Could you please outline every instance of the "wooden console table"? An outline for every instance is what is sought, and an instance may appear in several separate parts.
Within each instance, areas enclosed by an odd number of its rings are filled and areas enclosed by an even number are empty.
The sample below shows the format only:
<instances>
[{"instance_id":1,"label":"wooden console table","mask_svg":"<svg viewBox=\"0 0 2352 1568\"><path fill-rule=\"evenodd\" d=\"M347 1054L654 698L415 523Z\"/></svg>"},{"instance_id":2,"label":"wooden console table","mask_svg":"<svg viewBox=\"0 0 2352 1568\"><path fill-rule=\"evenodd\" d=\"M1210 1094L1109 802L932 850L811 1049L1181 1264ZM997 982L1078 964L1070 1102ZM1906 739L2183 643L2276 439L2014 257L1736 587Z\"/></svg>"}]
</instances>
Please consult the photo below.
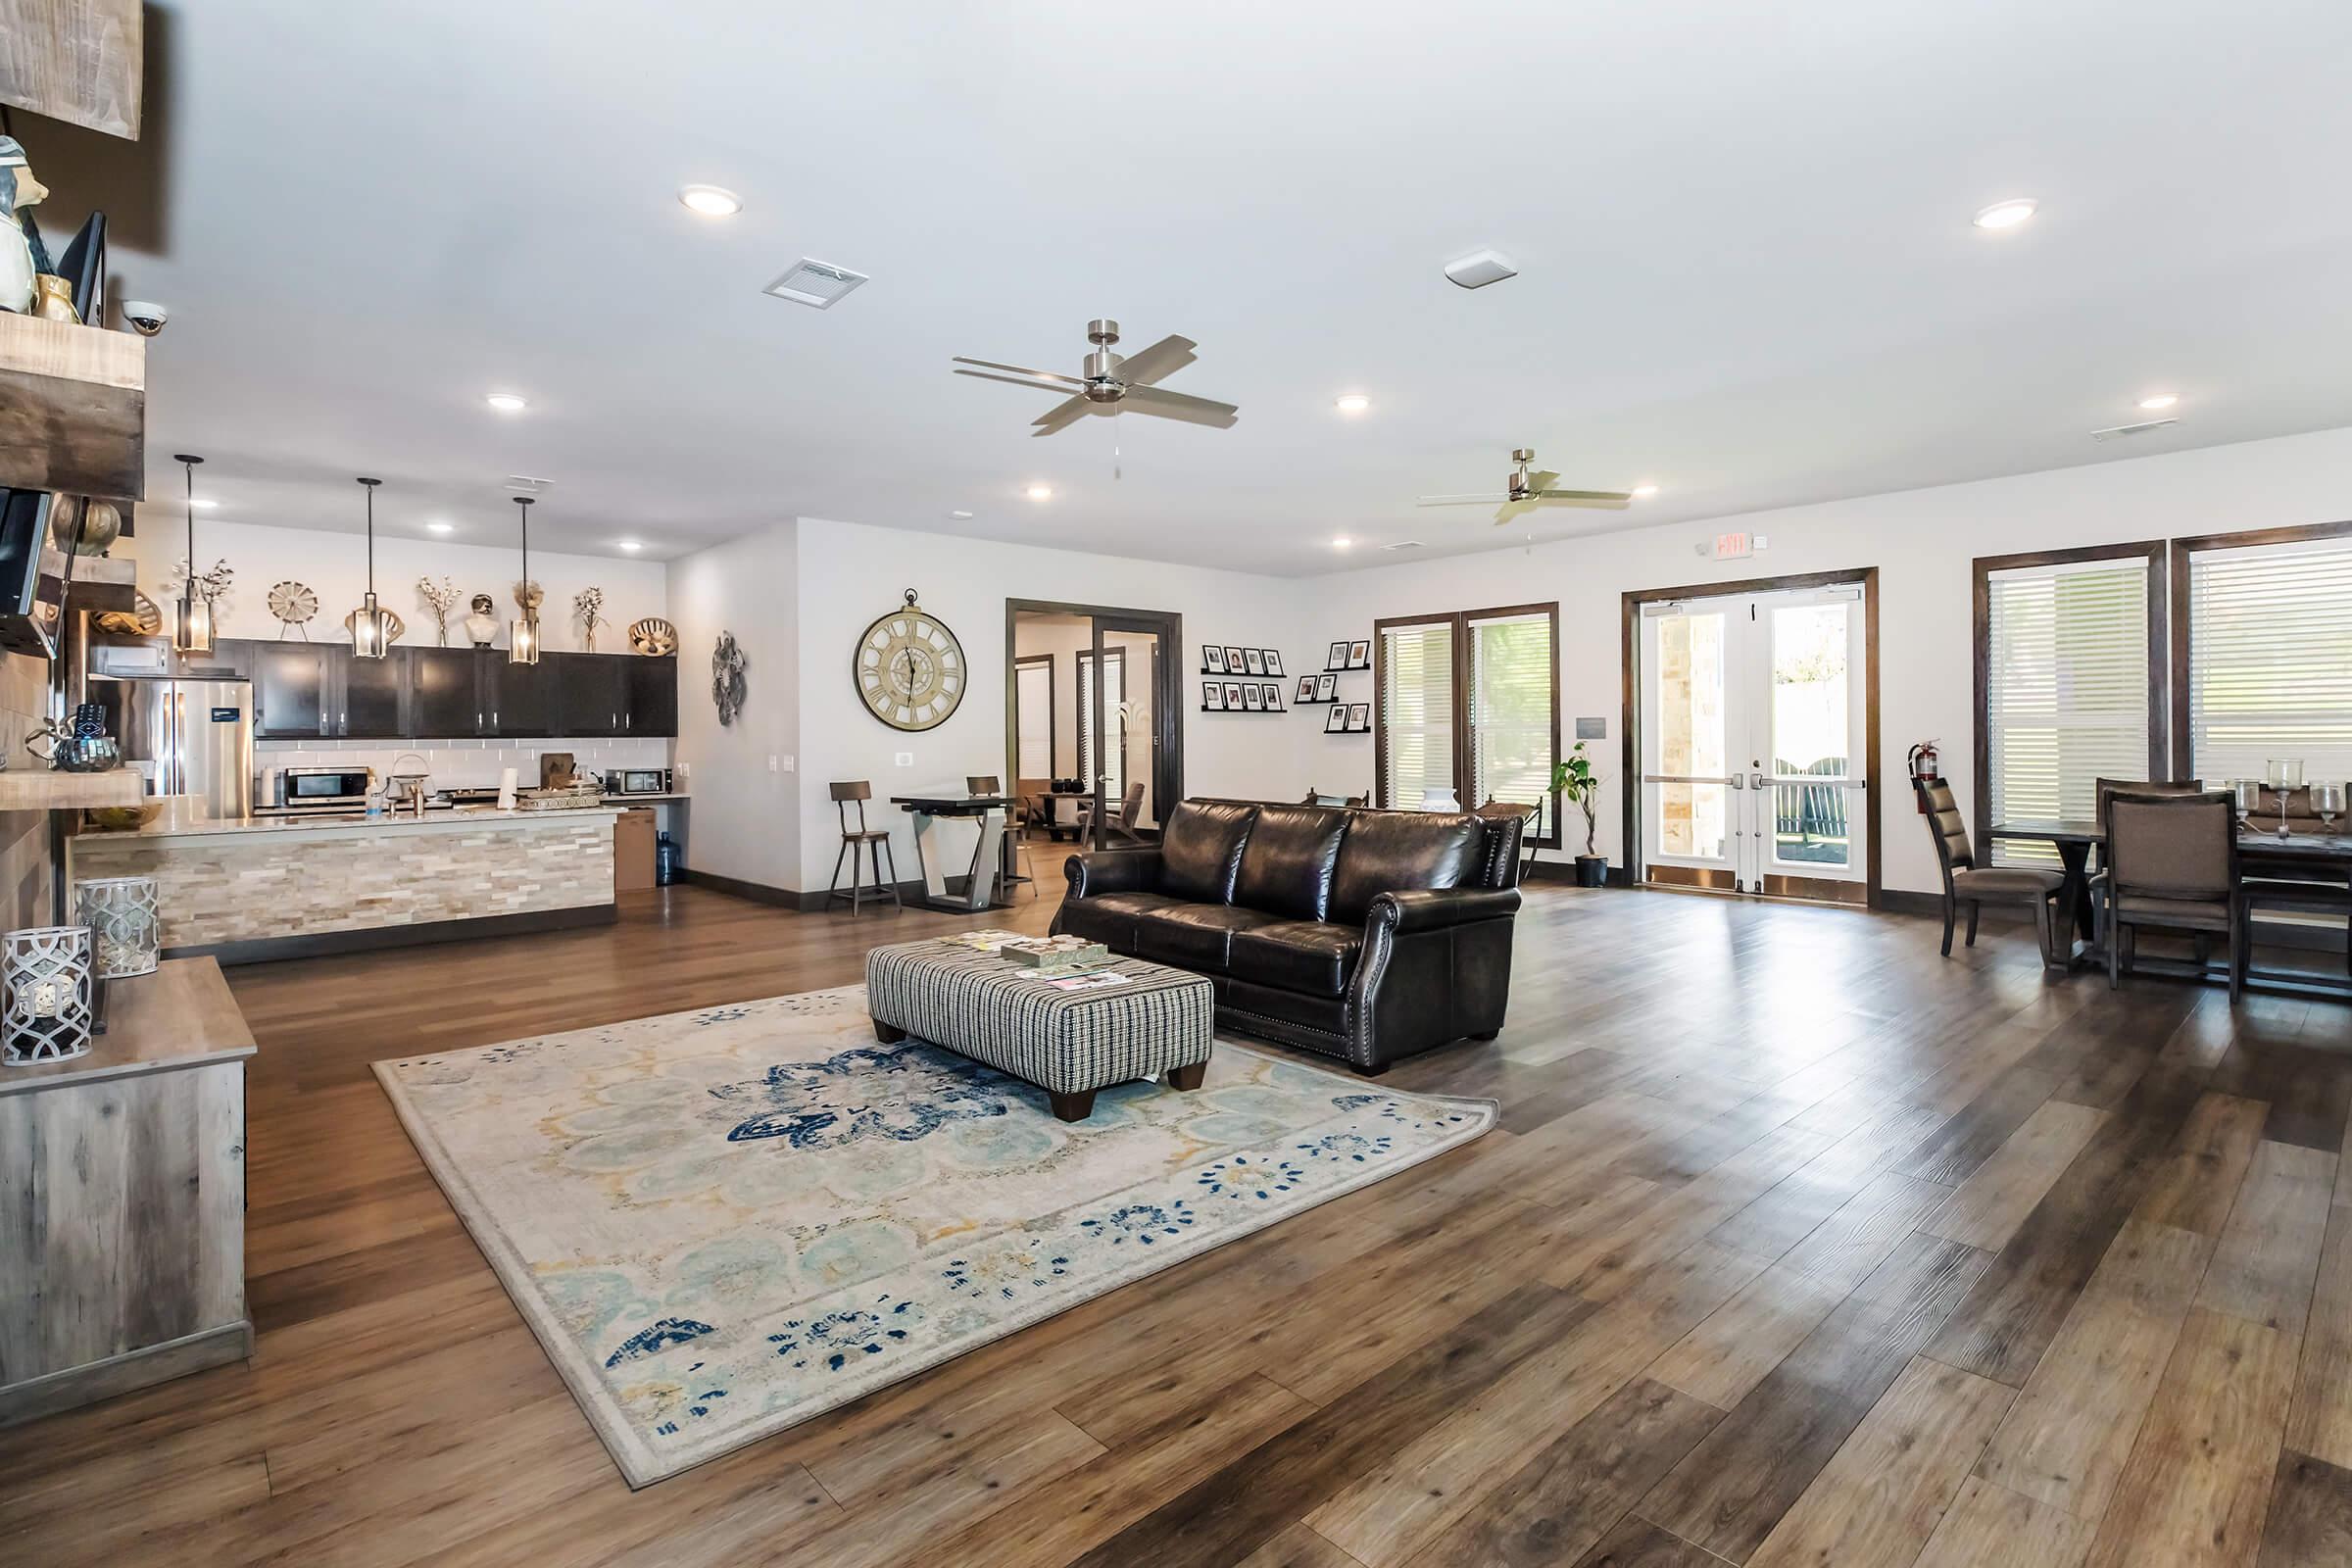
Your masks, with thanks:
<instances>
[{"instance_id":1,"label":"wooden console table","mask_svg":"<svg viewBox=\"0 0 2352 1568\"><path fill-rule=\"evenodd\" d=\"M0 1427L249 1356L254 1340L245 1296L245 1061L257 1049L215 959L167 959L154 974L110 982L109 1026L87 1054L61 1062L0 1067Z\"/></svg>"}]
</instances>

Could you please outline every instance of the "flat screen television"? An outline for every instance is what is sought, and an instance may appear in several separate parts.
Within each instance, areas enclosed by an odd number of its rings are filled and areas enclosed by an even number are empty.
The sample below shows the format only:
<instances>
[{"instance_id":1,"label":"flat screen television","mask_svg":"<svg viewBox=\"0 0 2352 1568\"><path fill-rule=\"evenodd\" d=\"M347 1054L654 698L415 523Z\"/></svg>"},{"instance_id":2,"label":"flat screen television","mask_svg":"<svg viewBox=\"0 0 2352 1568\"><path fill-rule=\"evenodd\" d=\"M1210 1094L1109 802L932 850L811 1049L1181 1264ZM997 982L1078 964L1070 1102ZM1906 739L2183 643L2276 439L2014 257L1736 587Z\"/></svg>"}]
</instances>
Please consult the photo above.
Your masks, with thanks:
<instances>
[{"instance_id":1,"label":"flat screen television","mask_svg":"<svg viewBox=\"0 0 2352 1568\"><path fill-rule=\"evenodd\" d=\"M0 650L48 658L54 653L54 630L60 619L55 607L42 604L38 598L42 548L48 532L53 496L45 491L0 488Z\"/></svg>"}]
</instances>

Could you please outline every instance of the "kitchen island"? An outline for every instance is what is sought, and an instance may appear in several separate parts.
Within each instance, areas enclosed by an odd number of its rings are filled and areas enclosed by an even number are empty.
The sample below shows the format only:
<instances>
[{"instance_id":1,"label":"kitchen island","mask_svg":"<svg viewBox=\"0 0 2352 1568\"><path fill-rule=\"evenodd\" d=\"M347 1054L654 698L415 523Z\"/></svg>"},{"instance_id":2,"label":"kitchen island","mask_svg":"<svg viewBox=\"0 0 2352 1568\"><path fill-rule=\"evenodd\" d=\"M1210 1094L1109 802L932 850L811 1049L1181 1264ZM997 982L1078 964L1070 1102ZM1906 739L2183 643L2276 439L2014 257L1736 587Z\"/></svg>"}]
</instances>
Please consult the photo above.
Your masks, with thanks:
<instances>
[{"instance_id":1,"label":"kitchen island","mask_svg":"<svg viewBox=\"0 0 2352 1568\"><path fill-rule=\"evenodd\" d=\"M157 879L164 952L174 956L214 956L226 964L610 922L614 916L613 807L554 810L442 809L416 816L203 818L169 805L147 824L120 830L86 830L67 840L68 879L142 875Z\"/></svg>"}]
</instances>

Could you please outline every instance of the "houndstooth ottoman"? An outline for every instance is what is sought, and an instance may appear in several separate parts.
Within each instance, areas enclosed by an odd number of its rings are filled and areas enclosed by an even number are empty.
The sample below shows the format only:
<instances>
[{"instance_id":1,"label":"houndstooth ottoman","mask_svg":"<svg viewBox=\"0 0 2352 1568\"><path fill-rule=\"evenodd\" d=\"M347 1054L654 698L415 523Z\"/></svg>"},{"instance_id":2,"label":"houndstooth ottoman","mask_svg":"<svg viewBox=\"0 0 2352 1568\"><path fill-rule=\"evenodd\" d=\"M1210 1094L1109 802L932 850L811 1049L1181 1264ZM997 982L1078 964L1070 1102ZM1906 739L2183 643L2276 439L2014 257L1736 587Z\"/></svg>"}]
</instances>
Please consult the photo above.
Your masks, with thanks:
<instances>
[{"instance_id":1,"label":"houndstooth ottoman","mask_svg":"<svg viewBox=\"0 0 2352 1568\"><path fill-rule=\"evenodd\" d=\"M886 1045L914 1035L1020 1078L1048 1092L1055 1117L1066 1122L1089 1116L1097 1090L1165 1072L1174 1089L1193 1090L1201 1084L1213 1042L1213 991L1206 977L1125 957L1115 967L1132 979L1101 990L1057 991L1006 959L938 940L874 948L865 962L868 1004L876 1035Z\"/></svg>"}]
</instances>

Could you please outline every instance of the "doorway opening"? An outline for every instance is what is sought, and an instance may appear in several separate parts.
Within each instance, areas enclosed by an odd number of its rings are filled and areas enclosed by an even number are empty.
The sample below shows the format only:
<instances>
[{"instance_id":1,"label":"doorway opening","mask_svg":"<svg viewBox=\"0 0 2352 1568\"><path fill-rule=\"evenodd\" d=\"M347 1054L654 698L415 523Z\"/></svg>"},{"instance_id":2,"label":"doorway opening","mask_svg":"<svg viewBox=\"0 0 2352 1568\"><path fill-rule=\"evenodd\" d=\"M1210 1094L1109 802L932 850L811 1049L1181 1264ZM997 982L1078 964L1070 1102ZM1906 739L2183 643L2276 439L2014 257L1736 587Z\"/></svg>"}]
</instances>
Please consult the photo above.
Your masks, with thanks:
<instances>
[{"instance_id":1,"label":"doorway opening","mask_svg":"<svg viewBox=\"0 0 2352 1568\"><path fill-rule=\"evenodd\" d=\"M1182 797L1181 617L1173 612L1008 599L1006 722L1008 785L1018 801L1015 825L1027 835L1091 849L1154 841L1165 812Z\"/></svg>"},{"instance_id":2,"label":"doorway opening","mask_svg":"<svg viewBox=\"0 0 2352 1568\"><path fill-rule=\"evenodd\" d=\"M1636 883L1878 906L1880 902L1877 570L1866 569L1627 593L1623 597L1626 711L1623 764L1626 858Z\"/></svg>"}]
</instances>

